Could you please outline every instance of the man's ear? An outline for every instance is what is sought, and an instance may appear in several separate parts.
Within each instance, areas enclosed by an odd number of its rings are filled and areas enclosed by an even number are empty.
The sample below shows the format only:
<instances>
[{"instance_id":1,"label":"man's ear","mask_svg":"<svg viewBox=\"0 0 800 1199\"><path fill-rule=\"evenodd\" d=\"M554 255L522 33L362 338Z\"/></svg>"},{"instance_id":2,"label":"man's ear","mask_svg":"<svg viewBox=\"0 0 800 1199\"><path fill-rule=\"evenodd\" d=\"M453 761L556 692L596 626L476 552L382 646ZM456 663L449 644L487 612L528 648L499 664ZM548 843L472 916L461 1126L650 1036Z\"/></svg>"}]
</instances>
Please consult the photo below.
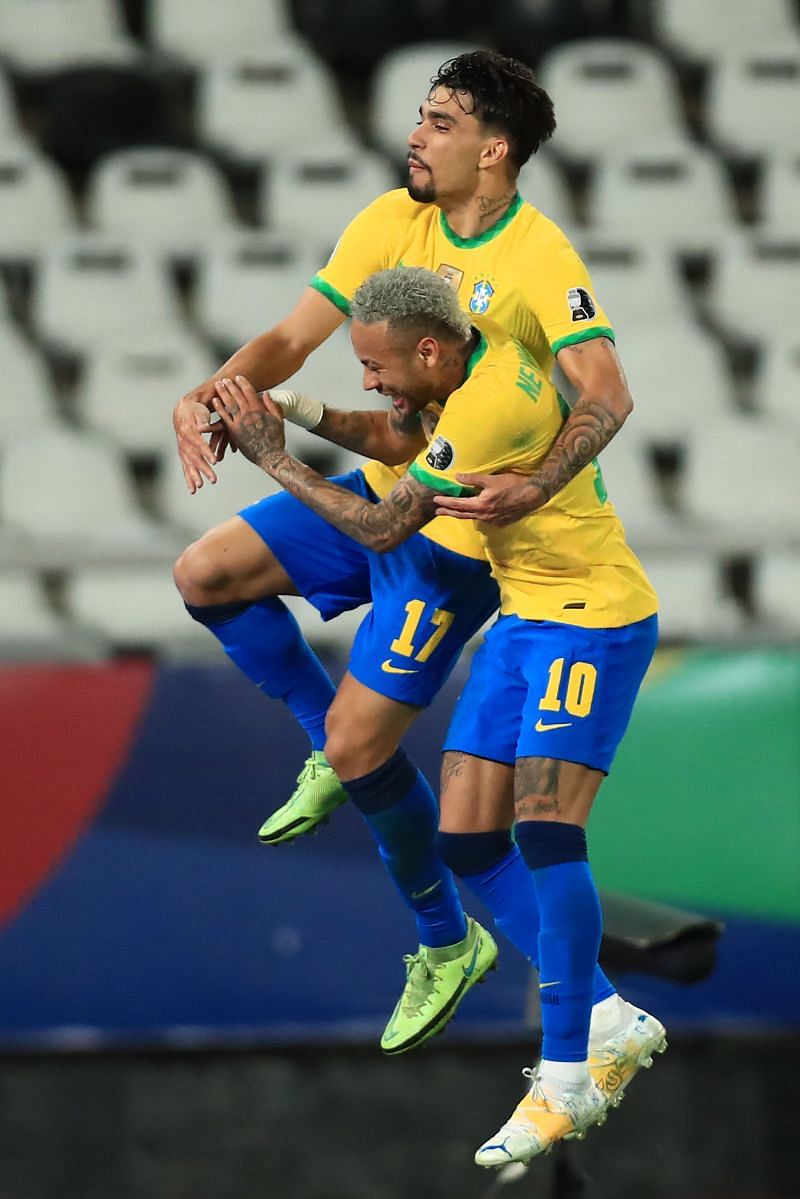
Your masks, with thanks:
<instances>
[{"instance_id":1,"label":"man's ear","mask_svg":"<svg viewBox=\"0 0 800 1199\"><path fill-rule=\"evenodd\" d=\"M478 165L480 169L488 169L508 160L510 149L508 139L501 135L495 135L488 139L486 144L481 152Z\"/></svg>"},{"instance_id":2,"label":"man's ear","mask_svg":"<svg viewBox=\"0 0 800 1199\"><path fill-rule=\"evenodd\" d=\"M417 353L424 366L429 367L435 366L438 361L440 353L440 347L438 341L432 337L424 337L418 342L417 349Z\"/></svg>"}]
</instances>

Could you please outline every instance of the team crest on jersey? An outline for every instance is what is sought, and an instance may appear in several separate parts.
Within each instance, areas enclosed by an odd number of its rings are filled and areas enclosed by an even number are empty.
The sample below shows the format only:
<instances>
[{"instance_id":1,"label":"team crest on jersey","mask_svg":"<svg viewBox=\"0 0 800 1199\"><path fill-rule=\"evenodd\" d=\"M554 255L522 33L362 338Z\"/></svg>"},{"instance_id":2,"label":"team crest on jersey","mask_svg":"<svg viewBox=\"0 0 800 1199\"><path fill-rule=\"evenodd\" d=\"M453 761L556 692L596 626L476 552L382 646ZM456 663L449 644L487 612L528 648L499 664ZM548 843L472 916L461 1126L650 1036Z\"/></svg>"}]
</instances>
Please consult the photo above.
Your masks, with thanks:
<instances>
[{"instance_id":1,"label":"team crest on jersey","mask_svg":"<svg viewBox=\"0 0 800 1199\"><path fill-rule=\"evenodd\" d=\"M442 436L437 436L430 445L425 460L431 467L437 470L445 470L454 462L455 452L453 445L446 439Z\"/></svg>"},{"instance_id":2,"label":"team crest on jersey","mask_svg":"<svg viewBox=\"0 0 800 1199\"><path fill-rule=\"evenodd\" d=\"M584 288L574 287L567 290L567 301L571 314L572 322L592 320L596 314L596 307L592 298Z\"/></svg>"},{"instance_id":3,"label":"team crest on jersey","mask_svg":"<svg viewBox=\"0 0 800 1199\"><path fill-rule=\"evenodd\" d=\"M464 272L455 267L442 263L437 269L436 273L443 278L456 292L459 289L464 276Z\"/></svg>"},{"instance_id":4,"label":"team crest on jersey","mask_svg":"<svg viewBox=\"0 0 800 1199\"><path fill-rule=\"evenodd\" d=\"M488 280L480 280L475 284L469 304L469 310L476 314L483 314L487 311L495 290Z\"/></svg>"}]
</instances>

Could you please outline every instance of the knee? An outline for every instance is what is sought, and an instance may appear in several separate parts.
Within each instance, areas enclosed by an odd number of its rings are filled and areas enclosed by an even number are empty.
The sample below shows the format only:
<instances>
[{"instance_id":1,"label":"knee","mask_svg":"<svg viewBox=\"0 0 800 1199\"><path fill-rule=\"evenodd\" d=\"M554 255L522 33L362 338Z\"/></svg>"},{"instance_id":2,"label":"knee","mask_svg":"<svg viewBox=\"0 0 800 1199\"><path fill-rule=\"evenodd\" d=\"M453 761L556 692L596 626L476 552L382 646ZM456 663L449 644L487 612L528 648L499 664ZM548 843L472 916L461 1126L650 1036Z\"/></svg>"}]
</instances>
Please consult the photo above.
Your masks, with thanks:
<instances>
[{"instance_id":1,"label":"knee","mask_svg":"<svg viewBox=\"0 0 800 1199\"><path fill-rule=\"evenodd\" d=\"M324 752L328 761L342 782L361 778L382 766L389 760L398 748L397 738L376 726L355 725L351 718L335 700L326 716L325 728L326 738Z\"/></svg>"},{"instance_id":2,"label":"knee","mask_svg":"<svg viewBox=\"0 0 800 1199\"><path fill-rule=\"evenodd\" d=\"M229 597L223 594L230 587L232 580L230 572L225 570L220 557L206 540L202 538L189 546L178 558L173 569L173 577L177 588L185 603L197 606L222 602Z\"/></svg>"},{"instance_id":3,"label":"knee","mask_svg":"<svg viewBox=\"0 0 800 1199\"><path fill-rule=\"evenodd\" d=\"M482 873L498 863L508 854L514 844L511 831L507 829L497 829L489 831L470 833L439 832L437 836L437 849L441 859L457 877L463 878Z\"/></svg>"}]
</instances>

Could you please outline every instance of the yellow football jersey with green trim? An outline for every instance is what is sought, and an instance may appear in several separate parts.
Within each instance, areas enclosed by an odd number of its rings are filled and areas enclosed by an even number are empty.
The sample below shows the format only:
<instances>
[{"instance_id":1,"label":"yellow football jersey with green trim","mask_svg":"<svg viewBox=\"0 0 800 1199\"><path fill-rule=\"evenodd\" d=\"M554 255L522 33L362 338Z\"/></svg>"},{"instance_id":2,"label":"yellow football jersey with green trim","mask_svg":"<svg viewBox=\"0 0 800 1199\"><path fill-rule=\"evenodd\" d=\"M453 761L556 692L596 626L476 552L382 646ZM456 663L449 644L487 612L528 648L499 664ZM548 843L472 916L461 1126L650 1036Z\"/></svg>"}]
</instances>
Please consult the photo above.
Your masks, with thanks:
<instances>
[{"instance_id":1,"label":"yellow football jersey with green trim","mask_svg":"<svg viewBox=\"0 0 800 1199\"><path fill-rule=\"evenodd\" d=\"M414 202L404 188L385 193L357 215L344 232L326 266L315 277L311 285L349 316L351 299L359 285L375 271L399 266L424 267L444 276L457 291L462 307L473 316L487 315L518 339L550 378L556 352L564 346L599 336L614 337L610 322L595 299L588 271L562 230L518 195L504 216L484 234L474 238L460 238L450 228L443 213L435 204ZM480 540L469 523L436 520L424 528L425 535L450 549L475 557L482 556ZM364 470L369 484L382 499L404 471L371 461Z\"/></svg>"},{"instance_id":2,"label":"yellow football jersey with green trim","mask_svg":"<svg viewBox=\"0 0 800 1199\"><path fill-rule=\"evenodd\" d=\"M599 466L594 461L538 511L504 528L475 524L501 591L501 612L529 619L558 621L590 628L619 627L646 618L658 609L657 597L637 557L626 543L623 527L606 493ZM470 359L465 382L448 397L427 447L409 466L410 475L435 491L461 495L469 491L457 481L457 473L533 472L545 458L566 416L566 407L552 384L522 344L491 321L479 317L474 320L482 339Z\"/></svg>"}]
</instances>

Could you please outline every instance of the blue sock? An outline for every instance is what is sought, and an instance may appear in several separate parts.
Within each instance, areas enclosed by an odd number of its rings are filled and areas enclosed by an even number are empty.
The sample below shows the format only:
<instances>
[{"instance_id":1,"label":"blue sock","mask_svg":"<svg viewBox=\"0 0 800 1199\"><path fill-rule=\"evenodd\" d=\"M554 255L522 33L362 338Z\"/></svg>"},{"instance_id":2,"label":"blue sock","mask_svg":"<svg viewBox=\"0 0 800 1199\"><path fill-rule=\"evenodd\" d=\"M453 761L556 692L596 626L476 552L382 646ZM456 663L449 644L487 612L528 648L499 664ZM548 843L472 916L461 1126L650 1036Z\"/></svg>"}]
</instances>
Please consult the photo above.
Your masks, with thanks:
<instances>
[{"instance_id":1,"label":"blue sock","mask_svg":"<svg viewBox=\"0 0 800 1199\"><path fill-rule=\"evenodd\" d=\"M583 1062L587 1057L594 977L602 932L602 911L588 862L585 831L575 824L531 820L519 822L516 832L518 845L534 878L540 916L539 952L540 962L540 991L543 1035L542 1058L547 1061Z\"/></svg>"},{"instance_id":2,"label":"blue sock","mask_svg":"<svg viewBox=\"0 0 800 1199\"><path fill-rule=\"evenodd\" d=\"M189 614L207 627L221 643L227 655L259 689L269 696L283 701L307 733L314 750L323 750L325 742L325 717L335 694L334 685L316 655L305 640L295 618L278 597L268 597L253 604L185 605Z\"/></svg>"},{"instance_id":3,"label":"blue sock","mask_svg":"<svg viewBox=\"0 0 800 1199\"><path fill-rule=\"evenodd\" d=\"M436 844L438 806L432 790L424 777L409 760L401 748L386 763L363 777L343 783L344 788L365 819L377 842L381 858L404 901L414 914L421 944L433 948L452 945L465 938L467 930L466 920L453 877L438 855Z\"/></svg>"},{"instance_id":4,"label":"blue sock","mask_svg":"<svg viewBox=\"0 0 800 1199\"><path fill-rule=\"evenodd\" d=\"M534 878L518 847L514 844L511 832L506 830L494 830L489 832L457 834L440 832L437 843L441 857L454 873L485 905L492 914L496 926L538 971L539 965L539 906ZM615 993L615 989L600 967L596 965L594 974L593 1005Z\"/></svg>"}]
</instances>

